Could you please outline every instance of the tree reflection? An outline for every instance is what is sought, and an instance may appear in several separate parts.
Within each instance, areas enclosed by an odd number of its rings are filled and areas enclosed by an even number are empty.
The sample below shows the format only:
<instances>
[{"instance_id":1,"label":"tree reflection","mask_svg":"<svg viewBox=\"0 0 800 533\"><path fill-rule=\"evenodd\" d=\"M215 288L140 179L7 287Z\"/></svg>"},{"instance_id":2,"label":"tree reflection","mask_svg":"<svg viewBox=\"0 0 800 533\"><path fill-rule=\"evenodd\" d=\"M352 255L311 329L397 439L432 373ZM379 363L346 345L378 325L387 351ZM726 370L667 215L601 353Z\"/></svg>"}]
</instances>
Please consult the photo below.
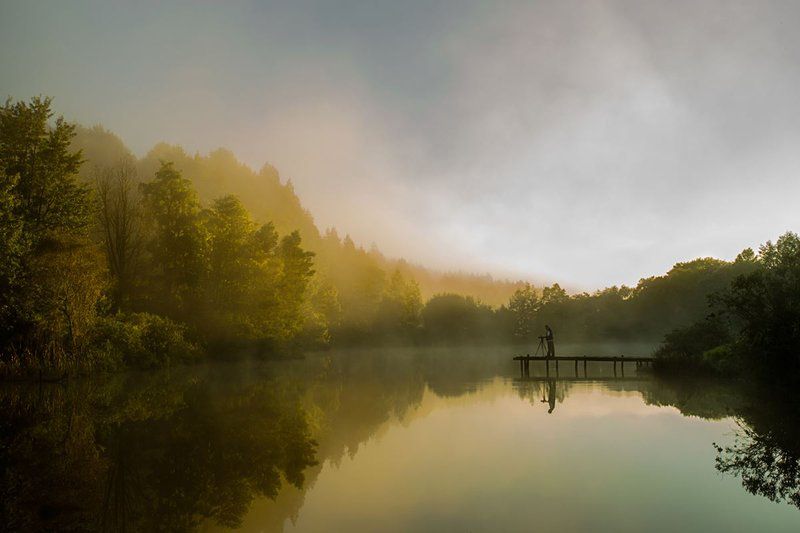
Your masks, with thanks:
<instances>
[{"instance_id":1,"label":"tree reflection","mask_svg":"<svg viewBox=\"0 0 800 533\"><path fill-rule=\"evenodd\" d=\"M202 367L175 372L117 375L101 380L72 381L66 386L5 386L0 389L0 497L0 522L13 530L190 531L208 527L208 522L225 527L239 527L256 499L274 500L292 486L301 496L268 507L269 520L279 530L286 519L296 516L307 480L319 474L318 461L339 461L343 456L355 454L360 445L393 420L407 417L411 408L420 403L425 390L424 365L411 357L384 357L366 350L363 354L249 368L245 365Z\"/></svg>"},{"instance_id":2,"label":"tree reflection","mask_svg":"<svg viewBox=\"0 0 800 533\"><path fill-rule=\"evenodd\" d=\"M734 416L737 426L732 443L725 445L713 444L717 454L714 465L719 472L739 477L744 488L752 494L763 496L774 502L786 501L800 508L800 406L793 399L796 395L794 387L769 386L755 382L730 382L711 380L683 380L677 381L655 380L644 394L647 403L676 406L684 415L715 419Z\"/></svg>"},{"instance_id":3,"label":"tree reflection","mask_svg":"<svg viewBox=\"0 0 800 533\"><path fill-rule=\"evenodd\" d=\"M276 497L283 478L299 488L303 482L303 469L314 464L314 442L310 439L307 424L297 398L292 398L275 383L262 383L225 397L213 396L206 387L190 391L185 406L168 419L129 423L113 428L108 437L110 447L117 450L108 476L107 493L116 495L106 498L103 520L110 530L124 529L119 521L129 521L135 530L157 530L183 531L196 528L204 519L211 518L220 525L237 527L255 496Z\"/></svg>"},{"instance_id":4,"label":"tree reflection","mask_svg":"<svg viewBox=\"0 0 800 533\"><path fill-rule=\"evenodd\" d=\"M800 459L796 441L789 447L771 431L758 432L744 422L740 422L734 445L722 447L715 444L717 452L716 467L720 472L732 474L741 478L743 487L750 493L763 496L774 502L787 501L796 507L800 507Z\"/></svg>"},{"instance_id":5,"label":"tree reflection","mask_svg":"<svg viewBox=\"0 0 800 533\"><path fill-rule=\"evenodd\" d=\"M755 385L751 384L742 395L748 400L737 418L738 428L732 444L725 446L714 445L717 451L716 467L719 471L741 477L743 487L751 493L763 496L772 501L786 501L800 508L800 403L797 398L795 384Z\"/></svg>"},{"instance_id":6,"label":"tree reflection","mask_svg":"<svg viewBox=\"0 0 800 533\"><path fill-rule=\"evenodd\" d=\"M209 381L180 379L163 382L153 378L160 393L155 396L131 394L124 383L112 390L84 384L72 390L49 388L43 393L6 394L3 398L2 466L3 524L22 530L189 531L209 519L222 526L237 527L255 497L275 498L284 482L301 487L306 467L316 464L315 449L299 392L289 384L271 378L248 384L238 384L218 391Z\"/></svg>"}]
</instances>

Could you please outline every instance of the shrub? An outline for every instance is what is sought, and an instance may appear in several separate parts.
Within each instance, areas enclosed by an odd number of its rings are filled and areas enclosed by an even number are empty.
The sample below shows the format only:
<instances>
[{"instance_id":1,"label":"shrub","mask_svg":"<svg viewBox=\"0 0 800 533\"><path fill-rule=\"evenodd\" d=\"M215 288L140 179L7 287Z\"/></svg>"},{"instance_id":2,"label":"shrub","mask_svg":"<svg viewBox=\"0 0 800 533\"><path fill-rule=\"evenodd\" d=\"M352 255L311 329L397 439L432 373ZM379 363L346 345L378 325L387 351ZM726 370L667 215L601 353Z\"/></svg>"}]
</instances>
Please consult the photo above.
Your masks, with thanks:
<instances>
[{"instance_id":1,"label":"shrub","mask_svg":"<svg viewBox=\"0 0 800 533\"><path fill-rule=\"evenodd\" d=\"M109 367L114 367L123 364L130 367L143 368L155 368L169 365L176 362L187 362L198 358L200 351L198 346L187 339L184 326L161 316L145 313L134 313L126 315L118 315L101 319L94 328L92 338L92 350L96 361Z\"/></svg>"},{"instance_id":2,"label":"shrub","mask_svg":"<svg viewBox=\"0 0 800 533\"><path fill-rule=\"evenodd\" d=\"M702 367L715 374L731 376L737 374L741 369L741 359L735 345L730 343L718 346L706 351L702 353L701 362Z\"/></svg>"},{"instance_id":3,"label":"shrub","mask_svg":"<svg viewBox=\"0 0 800 533\"><path fill-rule=\"evenodd\" d=\"M664 371L675 372L688 369L705 371L711 373L729 373L735 365L732 344L733 338L727 325L714 314L704 320L683 328L676 329L665 336L664 343L654 353L656 369Z\"/></svg>"}]
</instances>

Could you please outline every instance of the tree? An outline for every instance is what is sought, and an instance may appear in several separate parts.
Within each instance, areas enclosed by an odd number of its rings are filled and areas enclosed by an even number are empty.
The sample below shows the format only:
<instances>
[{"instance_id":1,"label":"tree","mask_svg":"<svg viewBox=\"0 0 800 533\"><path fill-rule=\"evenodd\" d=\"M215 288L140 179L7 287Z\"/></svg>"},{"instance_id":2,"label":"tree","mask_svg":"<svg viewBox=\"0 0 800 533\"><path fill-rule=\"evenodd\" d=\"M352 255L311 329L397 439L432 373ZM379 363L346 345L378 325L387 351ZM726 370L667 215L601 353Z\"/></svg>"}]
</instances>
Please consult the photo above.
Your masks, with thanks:
<instances>
[{"instance_id":1,"label":"tree","mask_svg":"<svg viewBox=\"0 0 800 533\"><path fill-rule=\"evenodd\" d=\"M3 326L1 344L13 343L30 351L56 350L73 347L78 328L94 314L100 290L89 290L82 297L81 312L76 311L74 298L66 295L64 281L68 280L76 287L97 286L94 269L87 269L83 258L91 207L88 188L77 181L77 174L82 161L81 152L69 149L75 128L59 116L52 125L51 99L35 97L28 103L7 101L0 109L0 219L0 260L0 322ZM65 321L53 321L51 311L58 308L64 309Z\"/></svg>"},{"instance_id":2,"label":"tree","mask_svg":"<svg viewBox=\"0 0 800 533\"><path fill-rule=\"evenodd\" d=\"M533 286L527 282L523 287L516 290L510 299L508 307L510 311L514 313L514 323L513 336L519 340L530 340L536 335L535 322L537 312L541 306L541 302L538 297Z\"/></svg>"},{"instance_id":3,"label":"tree","mask_svg":"<svg viewBox=\"0 0 800 533\"><path fill-rule=\"evenodd\" d=\"M98 313L98 305L107 287L107 280L100 251L91 244L80 243L68 244L57 250L50 250L37 258L33 265L34 276L41 290L42 304L37 307L41 318L40 335L43 340L62 345L67 352L72 354L83 353L88 335ZM59 353L50 356L59 357Z\"/></svg>"},{"instance_id":4,"label":"tree","mask_svg":"<svg viewBox=\"0 0 800 533\"><path fill-rule=\"evenodd\" d=\"M735 263L752 263L757 261L757 257L753 249L748 247L738 254L735 259Z\"/></svg>"},{"instance_id":5,"label":"tree","mask_svg":"<svg viewBox=\"0 0 800 533\"><path fill-rule=\"evenodd\" d=\"M569 298L566 292L558 283L554 283L551 287L543 287L542 292L542 305L561 304L567 302Z\"/></svg>"},{"instance_id":6,"label":"tree","mask_svg":"<svg viewBox=\"0 0 800 533\"><path fill-rule=\"evenodd\" d=\"M303 319L301 312L304 299L308 285L314 273L313 264L314 253L306 251L301 248L301 240L299 232L295 231L281 239L278 252L282 267L278 285L278 291L283 329L281 337L285 340L294 338L302 329Z\"/></svg>"},{"instance_id":7,"label":"tree","mask_svg":"<svg viewBox=\"0 0 800 533\"><path fill-rule=\"evenodd\" d=\"M76 177L82 161L81 153L70 151L70 144L76 126L67 123L61 116L56 119L54 126L50 127L49 122L53 115L49 98L33 97L29 103L8 101L0 110L0 171L3 175L6 186L11 184L17 200L14 206L14 213L32 239L35 248L56 233L82 234L89 222L90 208L88 188L77 181Z\"/></svg>"},{"instance_id":8,"label":"tree","mask_svg":"<svg viewBox=\"0 0 800 533\"><path fill-rule=\"evenodd\" d=\"M206 215L206 225L209 237L208 270L204 286L205 303L208 309L206 322L201 329L217 341L258 341L264 348L277 349L296 339L311 319L308 298L312 294L309 283L313 275L313 254L302 248L299 234L295 232L280 239L271 223L257 227L237 198L230 196L216 200Z\"/></svg>"},{"instance_id":9,"label":"tree","mask_svg":"<svg viewBox=\"0 0 800 533\"><path fill-rule=\"evenodd\" d=\"M462 342L470 340L485 340L490 338L494 329L492 308L479 302L472 298L454 294L443 294L435 296L428 301L422 311L423 322L427 335L432 339L451 342Z\"/></svg>"},{"instance_id":10,"label":"tree","mask_svg":"<svg viewBox=\"0 0 800 533\"><path fill-rule=\"evenodd\" d=\"M156 272L158 282L165 288L173 306L182 307L188 296L196 290L205 269L206 235L201 222L199 201L191 183L176 170L171 163L163 162L156 174L154 180L141 186L148 215L152 222L152 235L148 246Z\"/></svg>"},{"instance_id":11,"label":"tree","mask_svg":"<svg viewBox=\"0 0 800 533\"><path fill-rule=\"evenodd\" d=\"M113 304L119 309L131 295L133 279L140 264L144 241L143 214L140 195L136 185L136 170L132 160L125 158L114 166L95 169L98 206L98 219L109 272L114 281L113 296Z\"/></svg>"},{"instance_id":12,"label":"tree","mask_svg":"<svg viewBox=\"0 0 800 533\"><path fill-rule=\"evenodd\" d=\"M375 325L376 333L387 335L399 335L403 337L410 337L420 325L422 305L419 286L413 279L406 280L399 270L395 269L389 281L382 299Z\"/></svg>"},{"instance_id":13,"label":"tree","mask_svg":"<svg viewBox=\"0 0 800 533\"><path fill-rule=\"evenodd\" d=\"M781 371L791 374L800 370L800 354L797 349L800 344L800 261L800 238L796 233L787 232L774 243L769 241L760 247L756 269L735 279L730 288L720 299L721 304L731 313L740 324L741 336L748 354L753 361L766 358L769 363L777 364ZM759 367L763 367L763 361L758 361Z\"/></svg>"},{"instance_id":14,"label":"tree","mask_svg":"<svg viewBox=\"0 0 800 533\"><path fill-rule=\"evenodd\" d=\"M406 279L397 268L393 274L389 282L388 293L390 300L399 303L399 325L402 330L406 332L411 332L419 326L420 322L422 305L419 285L414 279Z\"/></svg>"},{"instance_id":15,"label":"tree","mask_svg":"<svg viewBox=\"0 0 800 533\"><path fill-rule=\"evenodd\" d=\"M250 281L253 277L258 253L265 254L271 253L272 243L266 248L257 246L255 232L255 224L239 200L235 196L229 195L214 201L212 208L207 213L207 228L209 236L209 282L212 305L229 308L239 306L247 295Z\"/></svg>"},{"instance_id":16,"label":"tree","mask_svg":"<svg viewBox=\"0 0 800 533\"><path fill-rule=\"evenodd\" d=\"M22 263L29 246L26 235L23 231L21 219L14 214L19 200L14 191L14 187L17 181L16 176L12 176L2 173L0 177L0 340L12 334L13 325L16 321L15 316L18 312L18 292L22 283L23 267Z\"/></svg>"},{"instance_id":17,"label":"tree","mask_svg":"<svg viewBox=\"0 0 800 533\"><path fill-rule=\"evenodd\" d=\"M341 317L342 311L337 290L329 280L322 278L318 272L312 278L308 285L303 314L304 318L303 333L303 340L311 345L326 346L331 343L331 328L338 326Z\"/></svg>"}]
</instances>

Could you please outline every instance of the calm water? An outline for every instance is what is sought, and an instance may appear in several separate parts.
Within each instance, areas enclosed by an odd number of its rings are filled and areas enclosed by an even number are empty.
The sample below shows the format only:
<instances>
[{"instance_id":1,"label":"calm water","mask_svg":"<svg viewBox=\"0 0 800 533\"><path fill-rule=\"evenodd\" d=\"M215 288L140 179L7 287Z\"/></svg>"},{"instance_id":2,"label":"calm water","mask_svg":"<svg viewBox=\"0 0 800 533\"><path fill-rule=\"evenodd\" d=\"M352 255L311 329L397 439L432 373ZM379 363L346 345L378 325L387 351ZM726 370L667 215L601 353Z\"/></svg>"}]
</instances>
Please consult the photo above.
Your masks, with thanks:
<instances>
[{"instance_id":1,"label":"calm water","mask_svg":"<svg viewBox=\"0 0 800 533\"><path fill-rule=\"evenodd\" d=\"M719 382L667 383L626 368L625 379L614 378L611 365L589 365L589 380L574 380L574 366L562 365L557 379L548 379L534 366L531 379L520 379L509 348L459 350L368 350L311 355L304 361L200 367L155 374L135 374L71 383L67 386L6 385L2 389L2 522L10 529L109 530L386 531L800 531L799 483L795 412L765 393ZM648 353L644 347L564 347L564 353Z\"/></svg>"}]
</instances>

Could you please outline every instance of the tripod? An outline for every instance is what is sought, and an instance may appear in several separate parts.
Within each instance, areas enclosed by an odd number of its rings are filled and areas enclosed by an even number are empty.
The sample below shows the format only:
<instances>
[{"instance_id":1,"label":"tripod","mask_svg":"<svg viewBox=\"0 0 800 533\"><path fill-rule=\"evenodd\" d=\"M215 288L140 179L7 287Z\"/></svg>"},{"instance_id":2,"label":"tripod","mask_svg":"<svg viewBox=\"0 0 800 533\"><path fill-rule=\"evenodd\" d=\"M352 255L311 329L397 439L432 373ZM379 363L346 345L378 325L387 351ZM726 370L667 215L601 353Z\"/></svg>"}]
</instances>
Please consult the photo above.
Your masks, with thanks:
<instances>
[{"instance_id":1,"label":"tripod","mask_svg":"<svg viewBox=\"0 0 800 533\"><path fill-rule=\"evenodd\" d=\"M541 350L541 355L545 356L549 354L548 353L544 343L545 337L541 336L539 338L539 343L534 355L538 355Z\"/></svg>"}]
</instances>

